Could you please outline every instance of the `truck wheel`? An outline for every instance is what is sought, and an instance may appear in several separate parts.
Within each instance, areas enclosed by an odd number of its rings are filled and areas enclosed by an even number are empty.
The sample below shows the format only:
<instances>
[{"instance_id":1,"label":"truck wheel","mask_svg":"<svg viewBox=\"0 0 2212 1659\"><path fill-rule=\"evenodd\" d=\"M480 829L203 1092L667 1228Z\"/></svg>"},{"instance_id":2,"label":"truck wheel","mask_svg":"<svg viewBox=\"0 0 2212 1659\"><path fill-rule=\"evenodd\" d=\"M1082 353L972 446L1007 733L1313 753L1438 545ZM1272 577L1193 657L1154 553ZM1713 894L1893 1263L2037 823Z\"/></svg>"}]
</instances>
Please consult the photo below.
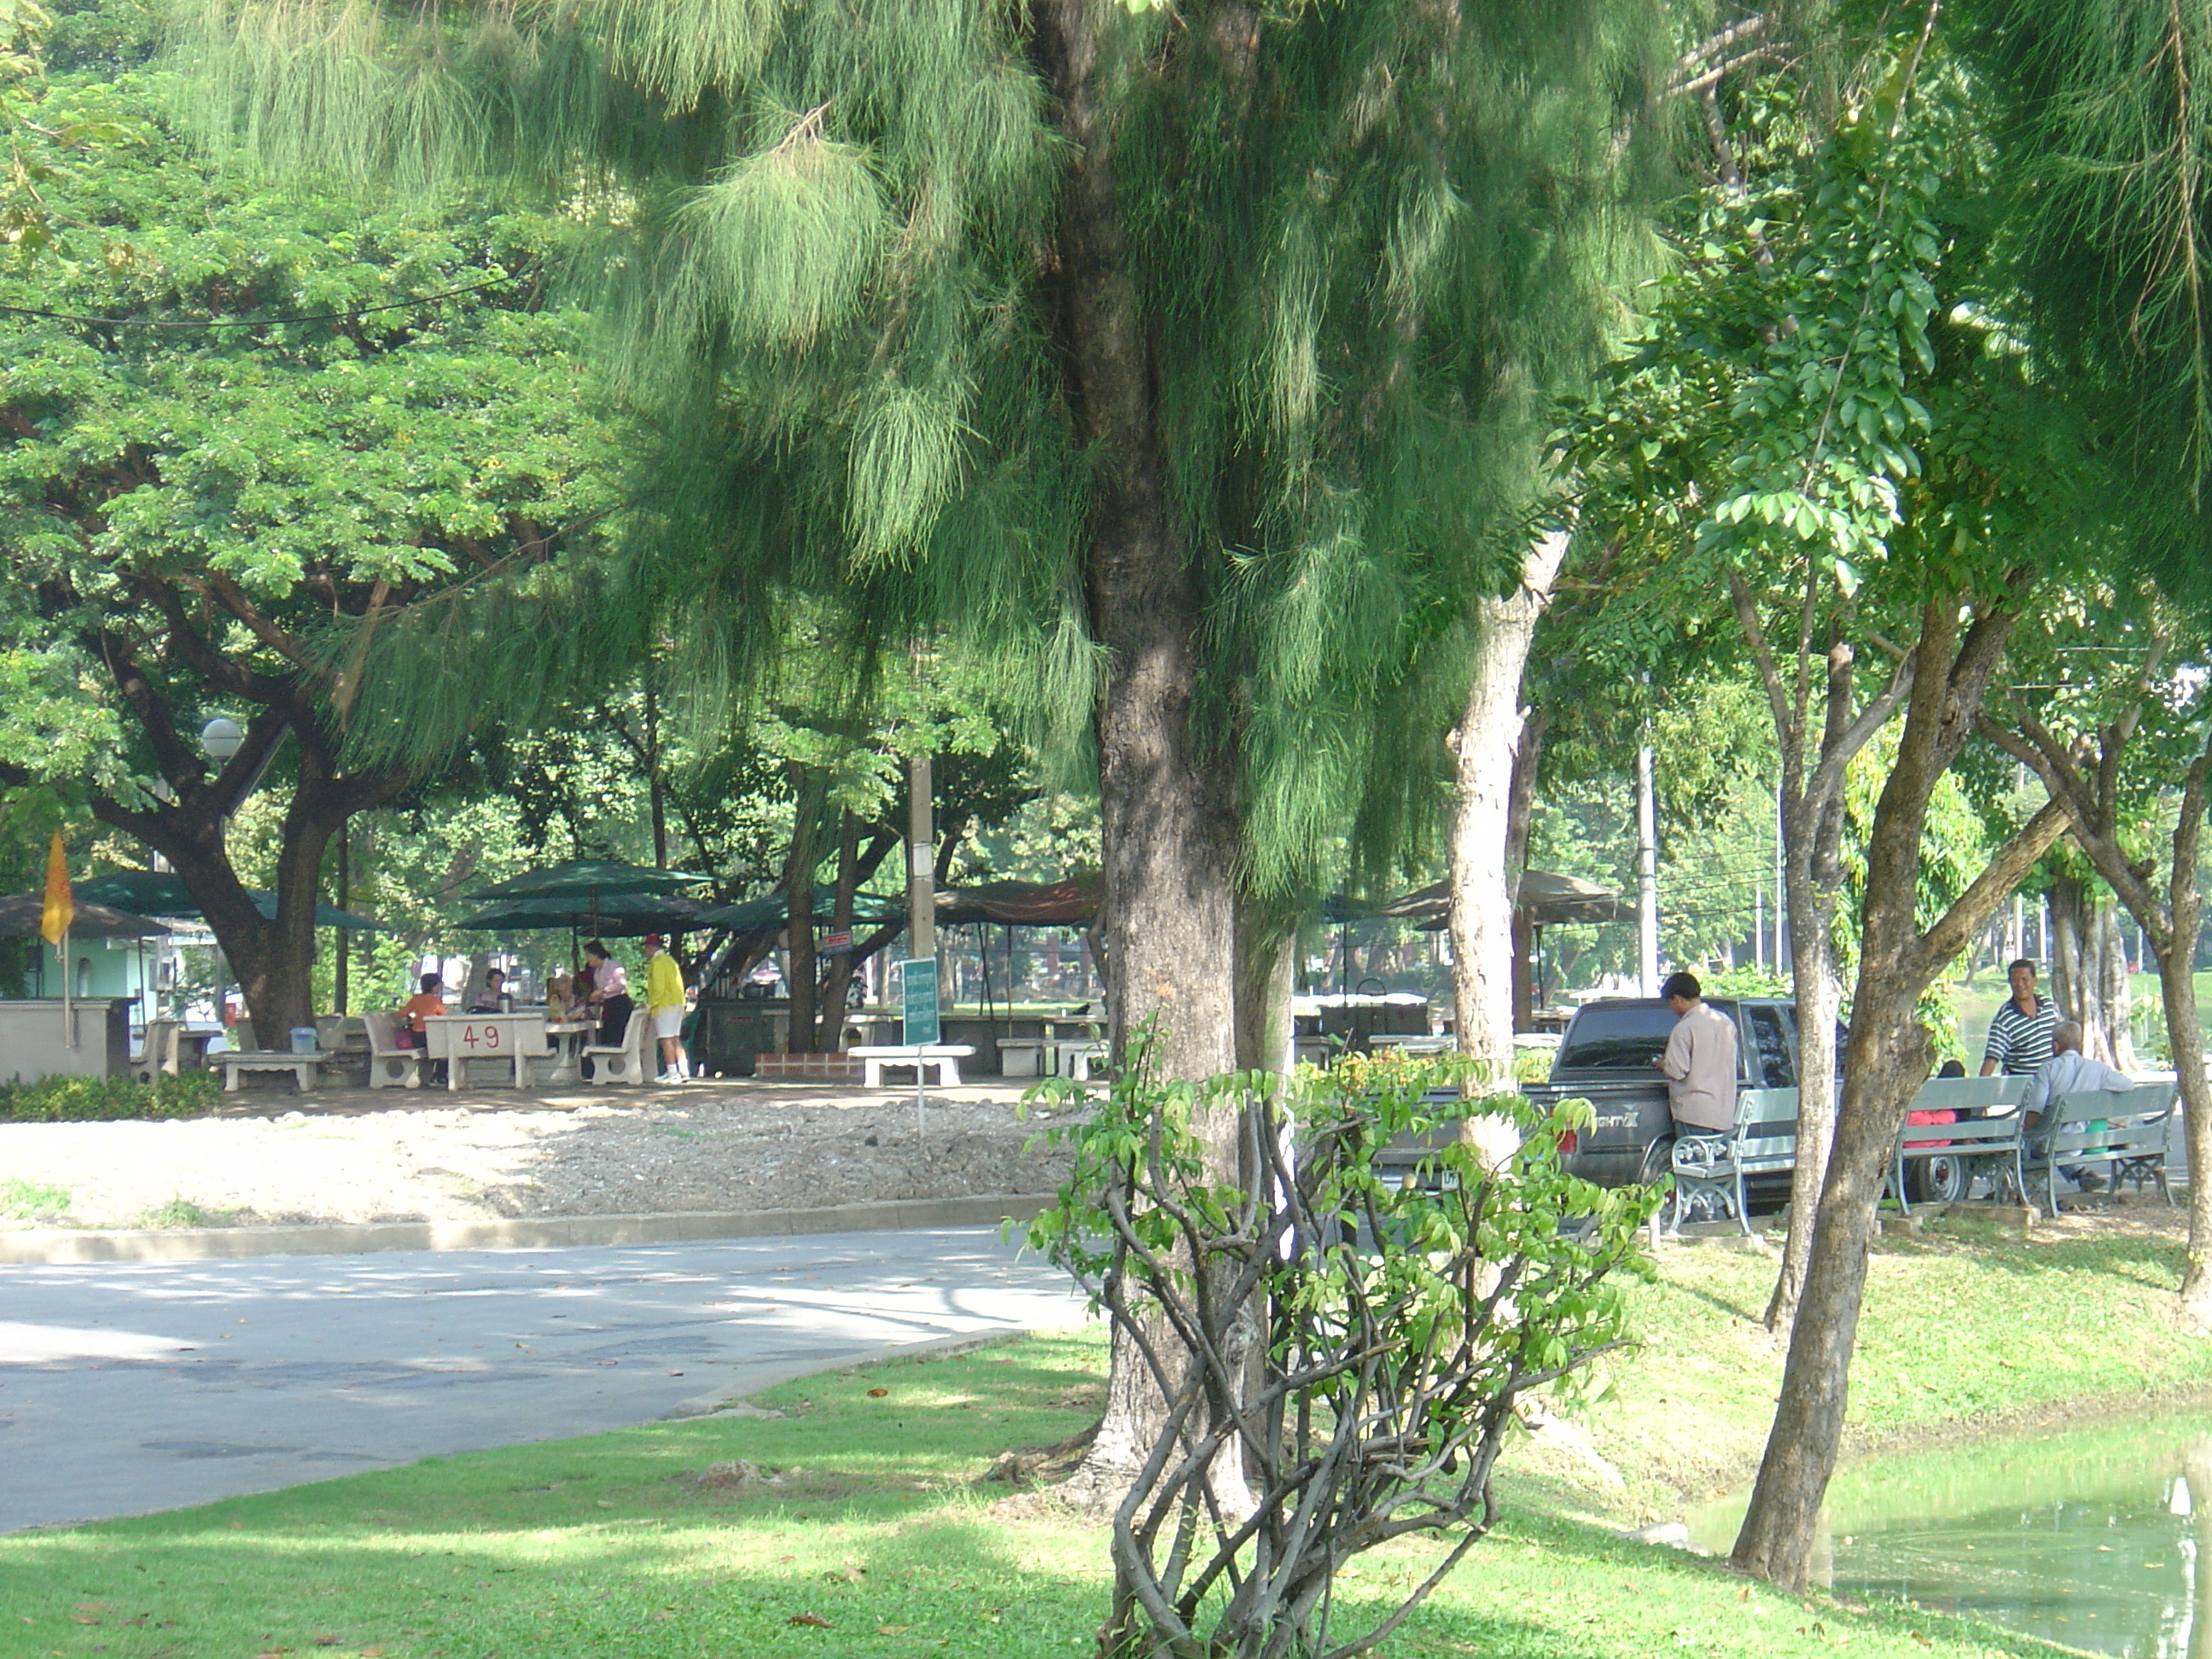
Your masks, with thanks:
<instances>
[{"instance_id":1,"label":"truck wheel","mask_svg":"<svg viewBox=\"0 0 2212 1659\"><path fill-rule=\"evenodd\" d=\"M1968 1196L1974 1174L1972 1160L1955 1154L1913 1160L1906 1165L1905 1183L1909 1200L1916 1204L1944 1204L1962 1201Z\"/></svg>"},{"instance_id":2,"label":"truck wheel","mask_svg":"<svg viewBox=\"0 0 2212 1659\"><path fill-rule=\"evenodd\" d=\"M1670 1173L1674 1139L1671 1135L1654 1139L1645 1149L1635 1184L1646 1185L1655 1183Z\"/></svg>"}]
</instances>

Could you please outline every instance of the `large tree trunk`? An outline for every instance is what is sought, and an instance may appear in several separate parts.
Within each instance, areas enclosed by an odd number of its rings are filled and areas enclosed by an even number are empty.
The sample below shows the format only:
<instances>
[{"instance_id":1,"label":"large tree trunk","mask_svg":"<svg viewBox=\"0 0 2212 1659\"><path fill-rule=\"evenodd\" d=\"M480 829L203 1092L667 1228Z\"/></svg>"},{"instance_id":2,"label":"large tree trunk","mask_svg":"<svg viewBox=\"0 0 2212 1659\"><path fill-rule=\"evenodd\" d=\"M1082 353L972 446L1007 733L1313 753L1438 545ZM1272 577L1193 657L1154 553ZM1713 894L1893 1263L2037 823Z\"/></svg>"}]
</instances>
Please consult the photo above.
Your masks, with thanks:
<instances>
[{"instance_id":1,"label":"large tree trunk","mask_svg":"<svg viewBox=\"0 0 2212 1659\"><path fill-rule=\"evenodd\" d=\"M1796 1157L1792 1171L1790 1221L1780 1271L1764 1318L1770 1331L1785 1329L1796 1316L1813 1248L1815 1217L1820 1208L1836 1118L1836 1038L1838 991L1829 939L1836 903L1835 890L1815 884L1802 859L1785 858L1785 875L1792 975L1799 1040Z\"/></svg>"},{"instance_id":2,"label":"large tree trunk","mask_svg":"<svg viewBox=\"0 0 2212 1659\"><path fill-rule=\"evenodd\" d=\"M1521 739L1516 749L1508 799L1505 866L1516 879L1516 903L1513 915L1512 1025L1516 1033L1534 1030L1534 1012L1541 999L1540 967L1535 957L1536 933L1517 902L1518 881L1526 870L1527 848L1547 722L1543 709L1525 710Z\"/></svg>"},{"instance_id":3,"label":"large tree trunk","mask_svg":"<svg viewBox=\"0 0 2212 1659\"><path fill-rule=\"evenodd\" d=\"M2115 901L2095 892L2086 878L2064 876L2053 883L2050 895L2052 920L2052 987L2060 1017L2081 1022L2085 1055L2124 1069L2133 1064L2132 1042L2128 1031L2130 995Z\"/></svg>"},{"instance_id":4,"label":"large tree trunk","mask_svg":"<svg viewBox=\"0 0 2212 1659\"><path fill-rule=\"evenodd\" d=\"M843 951L830 956L823 979L816 1051L834 1054L842 1050L849 991L856 960L854 927L855 896L860 875L859 853L860 820L852 812L842 812L831 931L843 935L848 943Z\"/></svg>"},{"instance_id":5,"label":"large tree trunk","mask_svg":"<svg viewBox=\"0 0 2212 1659\"><path fill-rule=\"evenodd\" d=\"M1109 1036L1118 1064L1134 1064L1139 1047L1157 1076L1193 1080L1232 1069L1236 1060L1236 787L1231 755L1205 752L1194 726L1206 592L1170 494L1155 391L1153 346L1128 258L1116 171L1117 100L1102 52L1116 8L1112 0L1036 0L1031 9L1033 49L1060 110L1070 165L1060 197L1057 331L1069 397L1091 463L1085 571L1090 625L1108 659L1095 719L1102 824L1102 944L1109 973ZM1164 1425L1164 1399L1129 1343L1115 1341L1106 1413L1088 1457L1063 1490L1074 1502L1115 1504ZM1216 1179L1239 1179L1239 1116L1226 1111L1194 1125Z\"/></svg>"},{"instance_id":6,"label":"large tree trunk","mask_svg":"<svg viewBox=\"0 0 2212 1659\"><path fill-rule=\"evenodd\" d=\"M2190 1170L2212 1170L2212 1084L2206 1077L2204 1045L2195 989L2193 961L2197 937L2197 915L2191 915L2185 926L2157 952L2163 1006L2184 1120ZM2191 1179L2189 1188L2189 1231L2180 1297L2185 1314L2202 1328L2212 1328L2212 1179Z\"/></svg>"},{"instance_id":7,"label":"large tree trunk","mask_svg":"<svg viewBox=\"0 0 2212 1659\"><path fill-rule=\"evenodd\" d=\"M239 758L225 771L225 784L211 788L196 780L173 800L156 800L143 810L95 799L94 814L162 854L185 884L239 981L257 1048L287 1049L291 1029L312 1024L316 908L321 895L324 858L330 842L352 815L386 800L406 783L408 774L397 769L343 776L331 769L331 742L306 715L257 717ZM296 741L298 775L283 819L277 860L276 915L264 917L232 866L226 836L233 783L241 792L288 731Z\"/></svg>"},{"instance_id":8,"label":"large tree trunk","mask_svg":"<svg viewBox=\"0 0 2212 1659\"><path fill-rule=\"evenodd\" d=\"M1237 902L1235 1067L1244 1072L1288 1073L1293 1062L1291 1008L1297 916L1296 909L1240 895Z\"/></svg>"},{"instance_id":9,"label":"large tree trunk","mask_svg":"<svg viewBox=\"0 0 2212 1659\"><path fill-rule=\"evenodd\" d=\"M793 767L794 803L792 840L786 872L787 977L790 1005L787 1018L787 1051L793 1053L814 1053L817 975L812 893L817 860L814 844L820 797L814 775L809 769Z\"/></svg>"},{"instance_id":10,"label":"large tree trunk","mask_svg":"<svg viewBox=\"0 0 2212 1659\"><path fill-rule=\"evenodd\" d=\"M1929 1074L1929 1038L1916 1017L1919 994L1970 939L2066 825L2066 810L2052 803L2010 840L1942 919L1923 934L1916 911L1920 848L1929 798L1967 737L2014 619L2008 606L1981 614L1960 643L1956 597L1935 593L1923 608L1899 753L1879 799L1869 838L1861 960L1844 1071L1846 1079L1775 1419L1733 1559L1737 1566L1794 1592L1803 1589L1817 1515L1836 1461L1845 1416L1850 1364L1886 1162L1911 1097Z\"/></svg>"},{"instance_id":11,"label":"large tree trunk","mask_svg":"<svg viewBox=\"0 0 2212 1659\"><path fill-rule=\"evenodd\" d=\"M1513 1053L1515 960L1514 910L1518 873L1508 865L1515 766L1525 718L1519 695L1530 641L1557 579L1568 538L1556 532L1536 541L1525 555L1520 585L1508 598L1480 599L1473 608L1474 672L1456 742L1457 799L1449 849L1450 913L1457 1047L1501 1081L1510 1082Z\"/></svg>"}]
</instances>

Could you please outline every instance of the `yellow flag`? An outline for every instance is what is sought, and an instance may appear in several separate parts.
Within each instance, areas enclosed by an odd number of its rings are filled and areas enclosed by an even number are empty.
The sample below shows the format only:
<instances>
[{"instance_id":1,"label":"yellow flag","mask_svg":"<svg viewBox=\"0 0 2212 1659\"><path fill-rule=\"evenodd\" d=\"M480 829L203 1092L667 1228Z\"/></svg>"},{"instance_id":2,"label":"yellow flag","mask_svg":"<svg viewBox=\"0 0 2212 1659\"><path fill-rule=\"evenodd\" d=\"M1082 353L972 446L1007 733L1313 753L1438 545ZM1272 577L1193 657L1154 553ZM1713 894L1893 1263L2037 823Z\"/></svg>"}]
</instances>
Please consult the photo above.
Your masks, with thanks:
<instances>
[{"instance_id":1,"label":"yellow flag","mask_svg":"<svg viewBox=\"0 0 2212 1659\"><path fill-rule=\"evenodd\" d=\"M62 838L58 830L54 832L50 848L40 933L48 944L58 948L72 924L75 908L67 860Z\"/></svg>"}]
</instances>

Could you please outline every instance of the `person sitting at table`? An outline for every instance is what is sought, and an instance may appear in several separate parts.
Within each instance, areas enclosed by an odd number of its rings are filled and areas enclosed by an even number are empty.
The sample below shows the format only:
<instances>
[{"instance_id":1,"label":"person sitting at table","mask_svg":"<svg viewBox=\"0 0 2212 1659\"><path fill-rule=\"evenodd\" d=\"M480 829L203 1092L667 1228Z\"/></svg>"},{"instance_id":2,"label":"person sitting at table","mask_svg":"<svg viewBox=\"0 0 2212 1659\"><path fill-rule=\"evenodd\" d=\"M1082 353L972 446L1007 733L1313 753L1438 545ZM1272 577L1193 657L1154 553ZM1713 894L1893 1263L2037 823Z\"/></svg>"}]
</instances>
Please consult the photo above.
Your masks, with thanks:
<instances>
[{"instance_id":1,"label":"person sitting at table","mask_svg":"<svg viewBox=\"0 0 2212 1659\"><path fill-rule=\"evenodd\" d=\"M597 1010L600 1024L596 1042L602 1047L617 1047L623 1039L635 1002L629 994L626 969L611 957L604 942L595 939L585 945L586 961L592 976L589 1001Z\"/></svg>"},{"instance_id":2,"label":"person sitting at table","mask_svg":"<svg viewBox=\"0 0 2212 1659\"><path fill-rule=\"evenodd\" d=\"M581 998L576 995L571 978L568 975L556 973L547 982L546 1011L548 1021L554 1023L565 1023L580 1016L584 1005Z\"/></svg>"},{"instance_id":3,"label":"person sitting at table","mask_svg":"<svg viewBox=\"0 0 2212 1659\"><path fill-rule=\"evenodd\" d=\"M507 988L507 976L502 969L494 967L487 970L483 988L471 1003L466 1012L472 1013L494 1013L504 1012L502 999Z\"/></svg>"},{"instance_id":4,"label":"person sitting at table","mask_svg":"<svg viewBox=\"0 0 2212 1659\"><path fill-rule=\"evenodd\" d=\"M441 993L442 982L440 974L430 972L421 975L418 994L406 1001L399 1011L406 1023L395 1031L395 1041L400 1048L420 1048L426 1046L425 1021L428 1017L444 1016L448 1010Z\"/></svg>"}]
</instances>

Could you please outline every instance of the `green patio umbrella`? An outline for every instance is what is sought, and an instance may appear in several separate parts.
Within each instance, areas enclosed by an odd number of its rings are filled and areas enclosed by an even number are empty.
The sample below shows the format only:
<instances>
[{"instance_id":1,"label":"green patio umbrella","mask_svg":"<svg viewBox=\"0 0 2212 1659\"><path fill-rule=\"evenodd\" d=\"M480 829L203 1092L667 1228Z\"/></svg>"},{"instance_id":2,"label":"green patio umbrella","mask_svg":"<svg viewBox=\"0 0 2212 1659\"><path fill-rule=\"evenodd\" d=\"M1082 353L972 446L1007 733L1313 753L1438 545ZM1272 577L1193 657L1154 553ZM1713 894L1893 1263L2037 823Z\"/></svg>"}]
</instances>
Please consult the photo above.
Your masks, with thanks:
<instances>
[{"instance_id":1,"label":"green patio umbrella","mask_svg":"<svg viewBox=\"0 0 2212 1659\"><path fill-rule=\"evenodd\" d=\"M572 897L512 898L492 904L453 925L460 929L502 933L587 928L599 936L633 937L649 933L677 933L700 929L702 907L694 901L659 894L634 893L607 896L592 903L580 903Z\"/></svg>"},{"instance_id":2,"label":"green patio umbrella","mask_svg":"<svg viewBox=\"0 0 2212 1659\"><path fill-rule=\"evenodd\" d=\"M603 923L607 917L623 918L605 901L617 896L671 894L679 888L706 883L712 878L684 872L634 866L616 860L575 860L529 872L474 891L470 896L477 900L581 900L579 918L567 924L598 935L610 931ZM647 927L617 930L635 933L658 931ZM463 927L483 925L464 921Z\"/></svg>"},{"instance_id":3,"label":"green patio umbrella","mask_svg":"<svg viewBox=\"0 0 2212 1659\"><path fill-rule=\"evenodd\" d=\"M477 900L581 898L588 901L592 896L665 894L712 880L710 877L678 871L637 866L615 860L578 860L528 872L474 891L470 896Z\"/></svg>"},{"instance_id":4,"label":"green patio umbrella","mask_svg":"<svg viewBox=\"0 0 2212 1659\"><path fill-rule=\"evenodd\" d=\"M780 890L740 902L703 909L697 914L697 925L742 933L782 928L788 920L788 895ZM862 893L854 896L854 921L875 925L904 916L906 909L902 901ZM817 884L813 890L813 912L815 921L834 920L836 894L831 886Z\"/></svg>"},{"instance_id":5,"label":"green patio umbrella","mask_svg":"<svg viewBox=\"0 0 2212 1659\"><path fill-rule=\"evenodd\" d=\"M180 877L173 872L125 871L73 884L77 899L151 917L204 920L204 914ZM383 923L318 902L314 926L350 931L392 933L396 931ZM275 918L278 896L271 891L252 890L248 894L264 918Z\"/></svg>"},{"instance_id":6,"label":"green patio umbrella","mask_svg":"<svg viewBox=\"0 0 2212 1659\"><path fill-rule=\"evenodd\" d=\"M171 931L165 922L130 913L83 897L82 884L73 884L75 910L70 930L73 937L112 939L157 937ZM0 898L0 937L36 937L41 933L45 896L43 890Z\"/></svg>"}]
</instances>

